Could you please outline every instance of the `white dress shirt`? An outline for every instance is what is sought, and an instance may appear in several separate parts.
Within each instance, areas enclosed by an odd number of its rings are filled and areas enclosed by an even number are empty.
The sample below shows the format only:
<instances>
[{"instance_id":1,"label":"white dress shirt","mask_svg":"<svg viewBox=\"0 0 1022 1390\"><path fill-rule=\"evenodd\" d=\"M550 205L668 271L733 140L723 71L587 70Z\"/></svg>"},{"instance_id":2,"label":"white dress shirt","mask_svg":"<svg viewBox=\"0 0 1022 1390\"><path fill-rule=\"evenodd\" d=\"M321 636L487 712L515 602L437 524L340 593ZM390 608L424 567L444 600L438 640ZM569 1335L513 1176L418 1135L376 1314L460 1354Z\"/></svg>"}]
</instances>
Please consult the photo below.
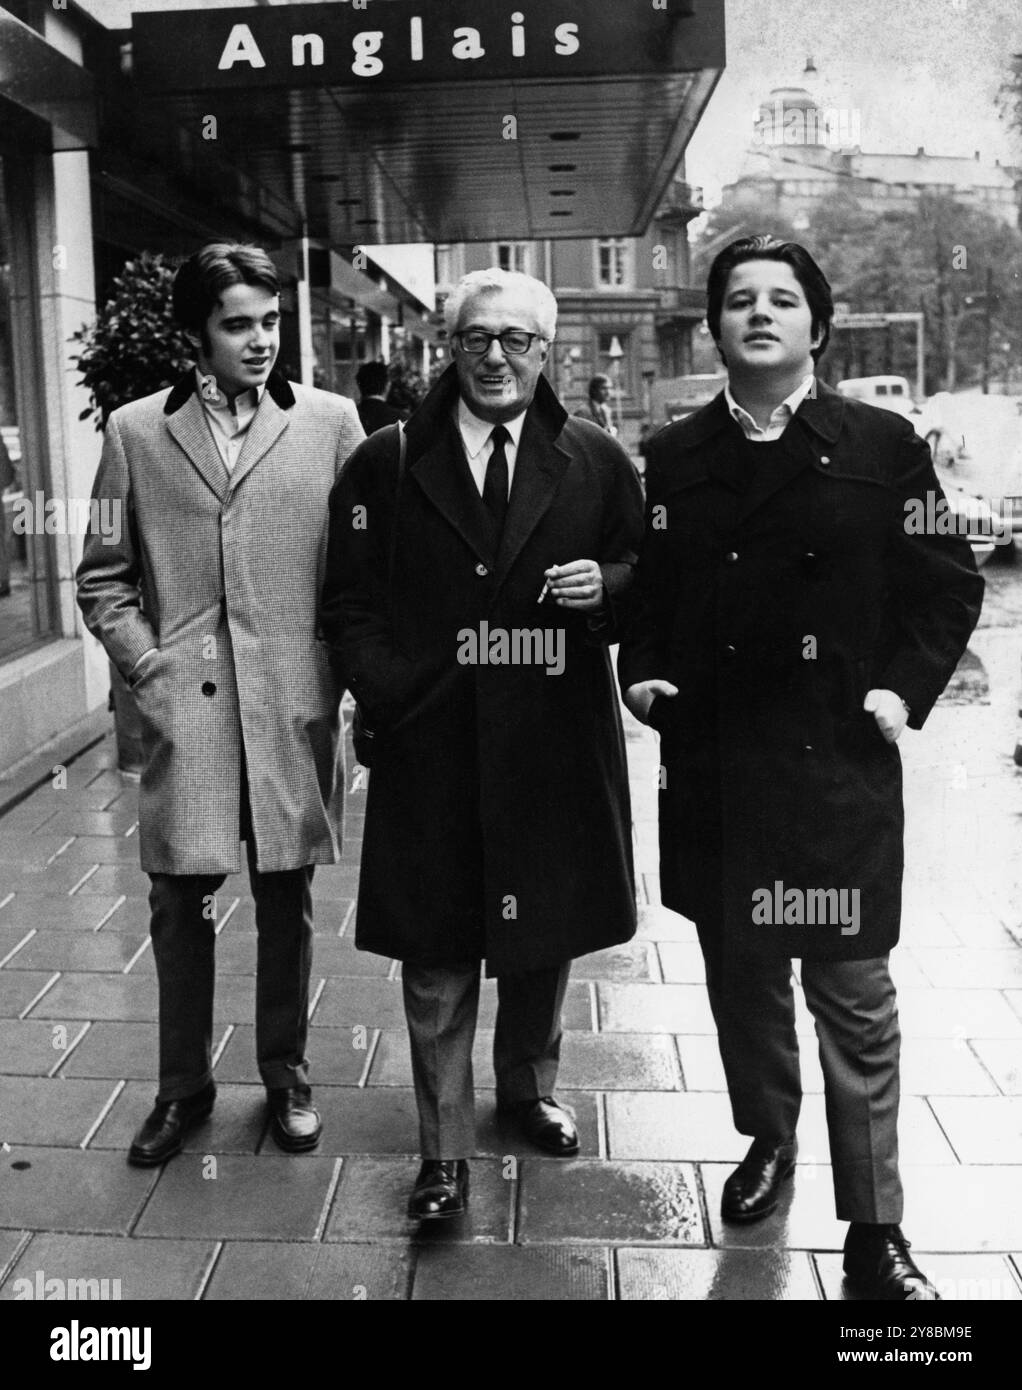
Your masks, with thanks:
<instances>
[{"instance_id":1,"label":"white dress shirt","mask_svg":"<svg viewBox=\"0 0 1022 1390\"><path fill-rule=\"evenodd\" d=\"M459 398L456 416L456 421L472 476L480 495L482 497L487 465L493 451L491 436L495 426L492 422L482 420L469 409L463 399ZM509 496L513 480L515 463L526 412L524 411L513 419L503 422L510 436L504 447L508 465L508 482Z\"/></svg>"},{"instance_id":2,"label":"white dress shirt","mask_svg":"<svg viewBox=\"0 0 1022 1390\"><path fill-rule=\"evenodd\" d=\"M755 442L769 442L780 438L790 420L814 385L815 377L811 374L806 376L794 391L774 409L765 428L760 427L751 414L738 404L731 392L729 384L724 385L725 398L731 415L739 424L748 440Z\"/></svg>"},{"instance_id":3,"label":"white dress shirt","mask_svg":"<svg viewBox=\"0 0 1022 1390\"><path fill-rule=\"evenodd\" d=\"M265 385L247 390L238 395L233 402L219 389L214 378L208 377L196 369L199 397L203 404L212 435L228 473L232 474L241 452L247 433L261 401ZM212 389L207 385L212 380ZM216 397L211 394L215 389Z\"/></svg>"}]
</instances>

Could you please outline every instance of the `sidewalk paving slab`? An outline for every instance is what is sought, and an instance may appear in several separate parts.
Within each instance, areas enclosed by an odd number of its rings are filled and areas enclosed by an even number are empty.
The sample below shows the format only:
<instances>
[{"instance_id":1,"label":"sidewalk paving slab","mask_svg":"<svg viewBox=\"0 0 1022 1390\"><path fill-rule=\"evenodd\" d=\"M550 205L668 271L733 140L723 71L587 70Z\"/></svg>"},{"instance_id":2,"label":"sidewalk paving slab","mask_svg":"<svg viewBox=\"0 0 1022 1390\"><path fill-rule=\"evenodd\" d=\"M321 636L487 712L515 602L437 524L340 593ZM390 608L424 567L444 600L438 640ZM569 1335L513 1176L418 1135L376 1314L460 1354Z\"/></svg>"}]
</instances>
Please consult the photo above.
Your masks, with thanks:
<instances>
[{"instance_id":1,"label":"sidewalk paving slab","mask_svg":"<svg viewBox=\"0 0 1022 1390\"><path fill-rule=\"evenodd\" d=\"M312 1245L230 1241L225 1243L203 1297L209 1301L261 1299L267 1300L400 1301L408 1299L415 1252L397 1247L366 1244Z\"/></svg>"},{"instance_id":2,"label":"sidewalk paving slab","mask_svg":"<svg viewBox=\"0 0 1022 1390\"><path fill-rule=\"evenodd\" d=\"M7 1228L124 1235L130 1231L159 1175L155 1171L127 1166L123 1152L107 1153L79 1149L18 1146L0 1157L3 1170L3 1199L0 1203L0 1226Z\"/></svg>"},{"instance_id":3,"label":"sidewalk paving slab","mask_svg":"<svg viewBox=\"0 0 1022 1390\"><path fill-rule=\"evenodd\" d=\"M20 891L0 912L0 925L23 931L62 929L79 931L85 933L108 929L126 929L119 924L128 922L124 912L125 900L123 895L94 895L70 897L66 892L61 895L36 895ZM147 931L147 924L141 923L142 929Z\"/></svg>"},{"instance_id":4,"label":"sidewalk paving slab","mask_svg":"<svg viewBox=\"0 0 1022 1390\"><path fill-rule=\"evenodd\" d=\"M82 1022L66 1030L66 1037L49 1021L25 1019L0 1019L0 1076L45 1077L53 1073L68 1056L74 1046L89 1029L89 1023Z\"/></svg>"},{"instance_id":5,"label":"sidewalk paving slab","mask_svg":"<svg viewBox=\"0 0 1022 1390\"><path fill-rule=\"evenodd\" d=\"M342 1160L308 1154L297 1156L278 1154L271 1155L183 1153L165 1167L132 1234L185 1238L315 1240L320 1229Z\"/></svg>"},{"instance_id":6,"label":"sidewalk paving slab","mask_svg":"<svg viewBox=\"0 0 1022 1390\"><path fill-rule=\"evenodd\" d=\"M743 1250L623 1248L614 1251L618 1269L619 1298L631 1301L718 1300L737 1301L816 1300L821 1297L810 1256L805 1252Z\"/></svg>"},{"instance_id":7,"label":"sidewalk paving slab","mask_svg":"<svg viewBox=\"0 0 1022 1390\"><path fill-rule=\"evenodd\" d=\"M48 1145L71 1148L82 1144L108 1106L121 1083L108 1080L69 1080L61 1078L6 1077L2 1084L2 1108L0 1112L0 1137L9 1144L19 1146Z\"/></svg>"},{"instance_id":8,"label":"sidewalk paving slab","mask_svg":"<svg viewBox=\"0 0 1022 1390\"><path fill-rule=\"evenodd\" d=\"M1022 1095L1022 1040L1004 1039L979 1039L969 1039L969 1046L1003 1093L1010 1095Z\"/></svg>"},{"instance_id":9,"label":"sidewalk paving slab","mask_svg":"<svg viewBox=\"0 0 1022 1390\"><path fill-rule=\"evenodd\" d=\"M0 1287L0 1300L16 1299L16 1280L28 1278L35 1285L38 1274L63 1281L108 1281L108 1292L118 1280L120 1300L186 1300L196 1298L204 1283L216 1251L213 1241L164 1240L44 1233L35 1235Z\"/></svg>"},{"instance_id":10,"label":"sidewalk paving slab","mask_svg":"<svg viewBox=\"0 0 1022 1390\"><path fill-rule=\"evenodd\" d=\"M525 1245L575 1241L588 1244L634 1243L706 1245L706 1233L695 1166L676 1162L626 1162L615 1160L574 1159L565 1161L529 1161L522 1163L518 1240Z\"/></svg>"},{"instance_id":11,"label":"sidewalk paving slab","mask_svg":"<svg viewBox=\"0 0 1022 1390\"><path fill-rule=\"evenodd\" d=\"M477 1246L466 1249L432 1245L419 1250L411 1298L417 1301L604 1301L611 1297L612 1278L608 1251L514 1246Z\"/></svg>"}]
</instances>

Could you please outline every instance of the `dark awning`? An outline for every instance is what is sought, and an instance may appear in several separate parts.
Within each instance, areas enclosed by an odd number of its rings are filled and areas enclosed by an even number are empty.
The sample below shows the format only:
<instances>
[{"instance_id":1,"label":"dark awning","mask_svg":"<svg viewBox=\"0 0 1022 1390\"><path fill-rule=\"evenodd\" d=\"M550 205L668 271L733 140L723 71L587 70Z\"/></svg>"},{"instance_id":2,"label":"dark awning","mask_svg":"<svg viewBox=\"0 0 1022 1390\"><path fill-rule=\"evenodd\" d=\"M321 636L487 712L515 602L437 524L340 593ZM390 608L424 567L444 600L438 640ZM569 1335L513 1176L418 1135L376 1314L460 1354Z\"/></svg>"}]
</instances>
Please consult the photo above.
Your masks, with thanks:
<instances>
[{"instance_id":1,"label":"dark awning","mask_svg":"<svg viewBox=\"0 0 1022 1390\"><path fill-rule=\"evenodd\" d=\"M52 127L52 149L86 148L96 143L96 121L94 83L91 74L51 46L44 37L4 9L0 9L0 97Z\"/></svg>"},{"instance_id":2,"label":"dark awning","mask_svg":"<svg viewBox=\"0 0 1022 1390\"><path fill-rule=\"evenodd\" d=\"M310 235L337 246L371 242L451 241L641 234L666 188L724 65L723 0L664 0L664 11L647 0L370 0L364 7L330 3L137 14L133 20L133 75L139 118L155 131L179 124L198 134L213 116L217 149L304 213Z\"/></svg>"}]
</instances>

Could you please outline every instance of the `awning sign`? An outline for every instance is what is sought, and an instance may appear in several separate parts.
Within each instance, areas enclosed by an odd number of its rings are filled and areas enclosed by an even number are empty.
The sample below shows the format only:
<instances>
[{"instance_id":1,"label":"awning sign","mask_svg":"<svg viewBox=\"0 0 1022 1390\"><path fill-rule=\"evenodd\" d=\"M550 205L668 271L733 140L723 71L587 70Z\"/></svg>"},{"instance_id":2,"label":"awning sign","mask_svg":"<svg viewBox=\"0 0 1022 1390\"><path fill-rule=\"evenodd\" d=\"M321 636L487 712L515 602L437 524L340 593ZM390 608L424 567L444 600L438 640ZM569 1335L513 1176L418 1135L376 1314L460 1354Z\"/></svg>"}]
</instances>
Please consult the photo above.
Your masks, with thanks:
<instances>
[{"instance_id":1,"label":"awning sign","mask_svg":"<svg viewBox=\"0 0 1022 1390\"><path fill-rule=\"evenodd\" d=\"M724 67L723 0L706 0L695 10L680 0L555 0L448 0L441 6L420 0L336 0L322 3L134 14L133 19L134 76L139 86L153 92L265 86L355 86L381 82L394 83L651 74Z\"/></svg>"}]
</instances>

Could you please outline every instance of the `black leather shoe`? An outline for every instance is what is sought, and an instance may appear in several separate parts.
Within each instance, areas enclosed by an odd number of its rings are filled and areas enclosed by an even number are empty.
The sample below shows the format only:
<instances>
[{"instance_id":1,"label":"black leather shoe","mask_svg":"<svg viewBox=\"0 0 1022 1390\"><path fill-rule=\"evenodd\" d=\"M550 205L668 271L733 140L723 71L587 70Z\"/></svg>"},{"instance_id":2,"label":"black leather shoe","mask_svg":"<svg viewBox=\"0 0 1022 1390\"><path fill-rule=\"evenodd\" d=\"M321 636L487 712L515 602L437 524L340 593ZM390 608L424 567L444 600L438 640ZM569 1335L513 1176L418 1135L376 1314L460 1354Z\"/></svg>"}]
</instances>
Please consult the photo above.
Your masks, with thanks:
<instances>
[{"instance_id":1,"label":"black leather shoe","mask_svg":"<svg viewBox=\"0 0 1022 1390\"><path fill-rule=\"evenodd\" d=\"M897 1224L874 1225L865 1223L852 1223L846 1236L843 1266L849 1284L859 1297L881 1301L941 1301L936 1288L909 1256L910 1245Z\"/></svg>"},{"instance_id":2,"label":"black leather shoe","mask_svg":"<svg viewBox=\"0 0 1022 1390\"><path fill-rule=\"evenodd\" d=\"M270 1132L277 1146L286 1152L295 1153L308 1151L318 1144L322 1134L322 1121L311 1101L311 1090L307 1087L267 1089L267 1103L270 1116Z\"/></svg>"},{"instance_id":3,"label":"black leather shoe","mask_svg":"<svg viewBox=\"0 0 1022 1390\"><path fill-rule=\"evenodd\" d=\"M422 1163L408 1206L408 1217L422 1221L448 1219L463 1215L467 1209L469 1189L469 1173L467 1160L427 1160Z\"/></svg>"},{"instance_id":4,"label":"black leather shoe","mask_svg":"<svg viewBox=\"0 0 1022 1390\"><path fill-rule=\"evenodd\" d=\"M202 1091L183 1099L157 1103L135 1136L128 1153L128 1162L135 1166L156 1166L181 1151L184 1135L209 1115L213 1107L216 1093L214 1084L210 1082Z\"/></svg>"},{"instance_id":5,"label":"black leather shoe","mask_svg":"<svg viewBox=\"0 0 1022 1390\"><path fill-rule=\"evenodd\" d=\"M537 1147L555 1156L572 1156L579 1152L579 1137L573 1118L551 1095L509 1106L498 1107L500 1114L511 1116L524 1136Z\"/></svg>"},{"instance_id":6,"label":"black leather shoe","mask_svg":"<svg viewBox=\"0 0 1022 1390\"><path fill-rule=\"evenodd\" d=\"M780 1142L755 1139L740 1165L726 1180L722 1191L721 1213L724 1220L734 1222L752 1222L763 1218L776 1208L782 1183L791 1176L794 1171L797 1142L793 1139Z\"/></svg>"}]
</instances>

